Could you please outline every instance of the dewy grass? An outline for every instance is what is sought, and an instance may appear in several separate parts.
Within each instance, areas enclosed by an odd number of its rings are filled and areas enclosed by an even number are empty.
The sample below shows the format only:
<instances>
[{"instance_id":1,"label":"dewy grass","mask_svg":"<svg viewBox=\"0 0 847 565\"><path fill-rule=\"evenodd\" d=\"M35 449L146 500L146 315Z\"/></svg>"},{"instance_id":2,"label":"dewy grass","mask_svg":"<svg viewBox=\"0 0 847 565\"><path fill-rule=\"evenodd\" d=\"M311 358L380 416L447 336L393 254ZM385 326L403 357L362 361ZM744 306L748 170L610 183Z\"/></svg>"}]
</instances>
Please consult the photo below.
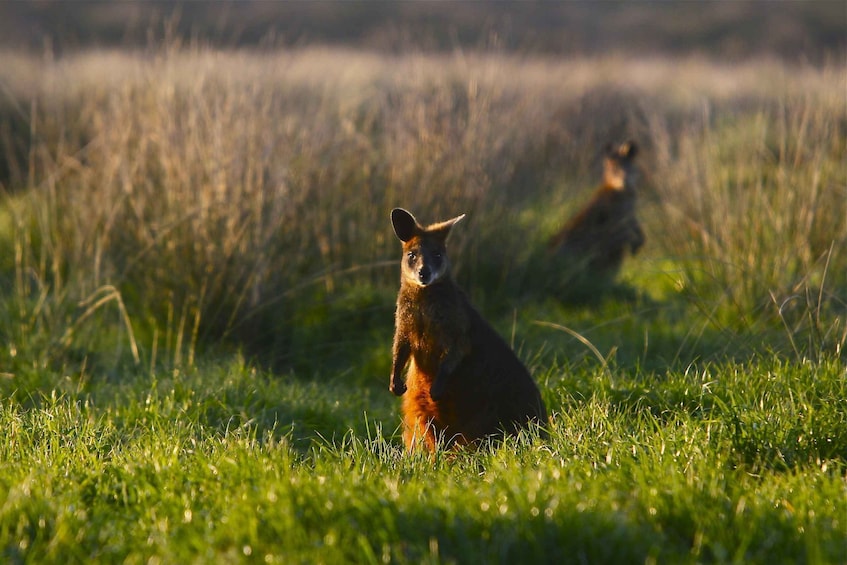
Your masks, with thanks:
<instances>
[{"instance_id":1,"label":"dewy grass","mask_svg":"<svg viewBox=\"0 0 847 565\"><path fill-rule=\"evenodd\" d=\"M9 439L2 445L0 479L6 494L0 513L0 543L7 559L46 562L181 560L313 560L474 561L478 560L759 561L778 555L784 559L835 562L843 558L847 411L843 365L793 366L764 359L748 365L716 365L663 375L632 375L612 387L593 381L586 371L571 371L568 378L592 382L588 396L574 395L572 387L553 385L557 398L549 440L530 435L472 453L406 456L392 426L396 407L383 400L367 408L336 382L320 388L287 383L235 363L226 368L208 368L163 381L136 378L114 385L103 384L85 400L73 394L33 398L31 404L3 401L0 419ZM327 423L339 409L347 413L336 422L338 435L327 429L310 444L297 439L297 423L308 424L308 412Z\"/></svg>"}]
</instances>

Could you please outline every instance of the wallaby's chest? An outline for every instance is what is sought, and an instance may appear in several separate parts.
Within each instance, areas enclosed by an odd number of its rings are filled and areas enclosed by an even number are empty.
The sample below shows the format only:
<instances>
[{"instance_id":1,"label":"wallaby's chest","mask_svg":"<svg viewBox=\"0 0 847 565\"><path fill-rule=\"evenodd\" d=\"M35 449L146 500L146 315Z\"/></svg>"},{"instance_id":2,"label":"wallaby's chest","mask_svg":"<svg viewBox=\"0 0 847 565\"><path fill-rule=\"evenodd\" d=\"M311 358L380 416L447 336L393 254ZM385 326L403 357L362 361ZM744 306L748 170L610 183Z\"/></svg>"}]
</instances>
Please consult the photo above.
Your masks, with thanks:
<instances>
[{"instance_id":1,"label":"wallaby's chest","mask_svg":"<svg viewBox=\"0 0 847 565\"><path fill-rule=\"evenodd\" d=\"M634 194L627 191L604 189L598 195L595 201L595 207L607 210L611 215L622 216L631 213L634 209Z\"/></svg>"},{"instance_id":2,"label":"wallaby's chest","mask_svg":"<svg viewBox=\"0 0 847 565\"><path fill-rule=\"evenodd\" d=\"M397 320L399 328L407 335L415 350L432 350L443 346L449 342L464 338L468 327L468 317L465 305L460 294L449 288L439 289L402 289L398 301Z\"/></svg>"}]
</instances>

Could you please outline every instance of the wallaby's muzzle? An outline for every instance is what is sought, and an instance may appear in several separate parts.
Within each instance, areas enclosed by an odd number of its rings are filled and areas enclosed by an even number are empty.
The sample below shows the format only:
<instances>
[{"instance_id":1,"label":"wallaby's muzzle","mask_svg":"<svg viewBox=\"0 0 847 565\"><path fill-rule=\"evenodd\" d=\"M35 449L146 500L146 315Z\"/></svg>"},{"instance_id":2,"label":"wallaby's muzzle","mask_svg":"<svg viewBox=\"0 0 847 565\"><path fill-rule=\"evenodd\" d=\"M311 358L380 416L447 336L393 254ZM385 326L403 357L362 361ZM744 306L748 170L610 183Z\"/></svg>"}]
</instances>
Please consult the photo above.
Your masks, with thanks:
<instances>
[{"instance_id":1,"label":"wallaby's muzzle","mask_svg":"<svg viewBox=\"0 0 847 565\"><path fill-rule=\"evenodd\" d=\"M432 282L432 272L430 268L426 266L421 267L418 273L418 278L421 285L425 286L431 282Z\"/></svg>"}]
</instances>

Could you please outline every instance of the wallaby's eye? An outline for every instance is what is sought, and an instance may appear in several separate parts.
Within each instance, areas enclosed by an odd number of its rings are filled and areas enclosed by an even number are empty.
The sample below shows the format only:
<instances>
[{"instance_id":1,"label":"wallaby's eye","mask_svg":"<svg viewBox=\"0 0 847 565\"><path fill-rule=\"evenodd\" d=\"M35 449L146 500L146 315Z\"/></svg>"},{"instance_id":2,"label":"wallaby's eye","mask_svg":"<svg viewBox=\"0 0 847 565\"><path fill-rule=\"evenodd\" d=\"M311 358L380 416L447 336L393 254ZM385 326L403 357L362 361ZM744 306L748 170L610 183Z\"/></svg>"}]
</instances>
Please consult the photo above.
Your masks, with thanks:
<instances>
[{"instance_id":1,"label":"wallaby's eye","mask_svg":"<svg viewBox=\"0 0 847 565\"><path fill-rule=\"evenodd\" d=\"M417 256L416 252L412 251L407 252L407 256L410 262L414 262L416 260Z\"/></svg>"}]
</instances>

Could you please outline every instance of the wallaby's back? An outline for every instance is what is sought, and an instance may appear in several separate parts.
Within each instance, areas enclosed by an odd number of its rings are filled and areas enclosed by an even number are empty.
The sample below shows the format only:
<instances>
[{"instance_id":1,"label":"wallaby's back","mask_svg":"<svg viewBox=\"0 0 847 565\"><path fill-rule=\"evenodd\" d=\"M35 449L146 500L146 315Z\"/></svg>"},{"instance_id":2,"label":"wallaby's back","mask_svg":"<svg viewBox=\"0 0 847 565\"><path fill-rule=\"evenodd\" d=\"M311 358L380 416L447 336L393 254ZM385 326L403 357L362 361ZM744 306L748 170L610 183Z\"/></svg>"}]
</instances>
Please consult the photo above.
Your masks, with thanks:
<instances>
[{"instance_id":1,"label":"wallaby's back","mask_svg":"<svg viewBox=\"0 0 847 565\"><path fill-rule=\"evenodd\" d=\"M586 205L568 221L565 225L550 241L550 247L566 257L589 274L612 278L618 273L627 249L634 255L645 242L645 236L636 216L635 166L633 160L637 153L637 147L632 141L616 147L608 146L605 156L603 182Z\"/></svg>"},{"instance_id":2,"label":"wallaby's back","mask_svg":"<svg viewBox=\"0 0 847 565\"><path fill-rule=\"evenodd\" d=\"M514 432L532 422L544 425L547 421L546 411L538 389L528 371L497 332L483 319L451 277L445 244L450 229L461 217L424 228L406 210L396 209L391 214L396 235L403 243L402 279L397 302L391 389L395 394L403 395L404 442L410 451L420 442L433 451L438 441L443 441L445 445L473 443L485 437ZM405 384L401 372L408 361L409 367Z\"/></svg>"}]
</instances>

